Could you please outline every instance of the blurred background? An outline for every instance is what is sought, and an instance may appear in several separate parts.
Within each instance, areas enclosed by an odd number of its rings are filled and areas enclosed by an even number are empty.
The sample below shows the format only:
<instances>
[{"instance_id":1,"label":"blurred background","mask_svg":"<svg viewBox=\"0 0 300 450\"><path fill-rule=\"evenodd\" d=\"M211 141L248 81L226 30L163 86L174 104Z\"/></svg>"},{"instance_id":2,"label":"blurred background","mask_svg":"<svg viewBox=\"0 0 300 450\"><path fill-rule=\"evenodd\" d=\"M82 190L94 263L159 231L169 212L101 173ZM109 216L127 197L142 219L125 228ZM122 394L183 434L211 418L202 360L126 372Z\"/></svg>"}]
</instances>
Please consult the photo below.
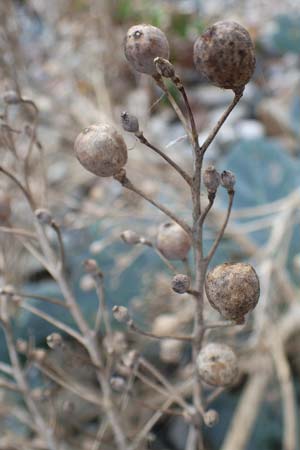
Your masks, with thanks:
<instances>
[{"instance_id":1,"label":"blurred background","mask_svg":"<svg viewBox=\"0 0 300 450\"><path fill-rule=\"evenodd\" d=\"M188 299L170 292L170 276L152 250L142 246L130 248L118 238L124 229L131 229L154 241L157 226L166 219L155 209L110 179L98 179L83 169L74 157L73 144L78 133L88 125L108 119L120 128L120 113L125 110L137 116L145 136L189 171L192 164L192 153L181 126L168 102L150 78L133 72L123 55L123 40L128 28L136 23L149 23L161 28L168 37L173 62L186 87L202 142L232 99L232 93L213 86L195 71L193 63L193 42L208 26L219 20L234 20L247 27L256 46L257 60L255 75L246 88L244 96L224 125L207 153L205 164L214 163L220 170L229 169L236 173L237 181L234 208L225 237L213 261L213 265L226 261L252 261L261 277L262 292L260 302L249 329L239 337L228 335L242 354L244 341L249 351L267 332L269 324L279 322L290 306L299 302L300 260L300 0L283 0L279 2L268 0L189 0L179 1L131 0L2 0L0 4L0 94L12 89L21 92L23 97L33 100L39 109L37 133L39 151L33 151L30 167L31 188L41 206L49 208L61 226L67 251L68 270L74 282L77 298L87 317L93 319L97 304L89 275L83 275L82 262L85 258L96 258L104 274L108 303L128 306L139 322L149 328L159 314L181 312L183 326L189 327L194 313ZM190 200L185 185L163 161L124 132L129 150L128 175L137 185L184 217L190 219ZM2 284L11 284L30 293L60 297L56 285L38 263L25 252L14 237L1 233L0 275ZM283 421L278 386L274 378L257 412L257 418L245 449L282 450ZM206 432L207 450L220 448L247 378L247 367L244 375L234 389L220 397L214 405L221 415L220 425ZM4 178L0 177L0 218L4 226L8 220L18 226L29 226L23 199ZM170 358L157 343L137 342L142 350L175 379L182 377L191 357L184 348L175 350ZM175 418L166 418L156 426L150 448L182 450L187 426ZM54 328L41 320L23 312L15 315L16 337L33 338L37 345L44 345L45 338ZM28 127L33 118L31 109L11 106L9 113L11 126L16 130L15 143L20 161L28 143ZM288 340L287 351L298 403L300 396L300 325ZM226 209L226 196L220 192L205 230L205 247L209 247ZM9 138L5 125L0 123L1 165L13 165ZM57 307L36 302L43 310L62 317ZM0 431L7 433L14 424L0 418ZM7 358L3 339L0 343L1 360ZM6 103L1 99L0 108L2 120ZM47 179L47 190L42 189L41 179Z\"/></svg>"}]
</instances>

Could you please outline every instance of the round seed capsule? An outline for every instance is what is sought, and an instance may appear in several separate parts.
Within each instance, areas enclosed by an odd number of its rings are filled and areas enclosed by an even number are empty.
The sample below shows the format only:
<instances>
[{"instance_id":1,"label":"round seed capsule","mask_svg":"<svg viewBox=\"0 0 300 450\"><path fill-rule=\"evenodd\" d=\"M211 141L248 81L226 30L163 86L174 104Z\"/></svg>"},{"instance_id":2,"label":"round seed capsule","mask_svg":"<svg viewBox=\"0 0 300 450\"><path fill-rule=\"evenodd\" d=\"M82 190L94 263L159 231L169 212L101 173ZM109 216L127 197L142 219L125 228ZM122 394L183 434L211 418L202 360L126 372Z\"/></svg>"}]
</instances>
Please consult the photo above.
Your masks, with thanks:
<instances>
[{"instance_id":1,"label":"round seed capsule","mask_svg":"<svg viewBox=\"0 0 300 450\"><path fill-rule=\"evenodd\" d=\"M174 292L181 294L182 294L186 293L189 289L191 285L191 281L190 277L184 274L176 274L173 278L171 282L171 286Z\"/></svg>"},{"instance_id":2,"label":"round seed capsule","mask_svg":"<svg viewBox=\"0 0 300 450\"><path fill-rule=\"evenodd\" d=\"M259 279L254 269L250 264L242 263L224 263L214 268L207 274L205 286L207 297L212 307L219 311L225 319L234 320L238 322L243 322L244 317L247 313L255 308L259 298L260 290Z\"/></svg>"},{"instance_id":3,"label":"round seed capsule","mask_svg":"<svg viewBox=\"0 0 300 450\"><path fill-rule=\"evenodd\" d=\"M255 58L254 47L250 36L247 30L236 22L228 21L222 21L216 23L207 29L196 41L194 45L194 61L197 71L203 74L214 84L222 88L238 91L242 89L249 81L255 69Z\"/></svg>"},{"instance_id":4,"label":"round seed capsule","mask_svg":"<svg viewBox=\"0 0 300 450\"><path fill-rule=\"evenodd\" d=\"M124 50L126 58L134 69L139 72L153 75L157 73L154 61L154 58L159 57L167 59L169 58L169 45L165 34L158 28L154 26L146 24L132 26L128 31L124 43Z\"/></svg>"},{"instance_id":5,"label":"round seed capsule","mask_svg":"<svg viewBox=\"0 0 300 450\"><path fill-rule=\"evenodd\" d=\"M197 367L201 378L208 384L215 386L227 386L232 384L236 380L238 373L238 367L236 355L228 345L216 343L210 343L201 350L197 358Z\"/></svg>"},{"instance_id":6,"label":"round seed capsule","mask_svg":"<svg viewBox=\"0 0 300 450\"><path fill-rule=\"evenodd\" d=\"M127 148L123 138L114 127L109 124L101 124L97 125L93 125L87 128L80 133L75 142L75 150L76 156L80 163L90 172L101 177L107 177L112 176L119 172L127 162Z\"/></svg>"},{"instance_id":7,"label":"round seed capsule","mask_svg":"<svg viewBox=\"0 0 300 450\"><path fill-rule=\"evenodd\" d=\"M186 232L176 223L172 223L168 222L161 225L159 228L157 236L157 247L166 258L170 260L180 260L184 259L187 255L189 251L191 246L191 242L190 238Z\"/></svg>"}]
</instances>

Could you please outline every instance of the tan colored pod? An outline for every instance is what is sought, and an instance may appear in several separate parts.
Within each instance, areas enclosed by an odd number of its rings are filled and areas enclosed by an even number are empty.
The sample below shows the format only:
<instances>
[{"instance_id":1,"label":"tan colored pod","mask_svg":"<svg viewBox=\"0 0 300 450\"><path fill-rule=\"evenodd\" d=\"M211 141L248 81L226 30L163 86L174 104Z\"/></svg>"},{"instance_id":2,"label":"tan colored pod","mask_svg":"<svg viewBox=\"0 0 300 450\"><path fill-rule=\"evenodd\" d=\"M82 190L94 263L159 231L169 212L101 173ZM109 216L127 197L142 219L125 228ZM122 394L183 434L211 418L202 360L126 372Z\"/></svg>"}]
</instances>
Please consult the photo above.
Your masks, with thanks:
<instances>
[{"instance_id":1,"label":"tan colored pod","mask_svg":"<svg viewBox=\"0 0 300 450\"><path fill-rule=\"evenodd\" d=\"M197 367L200 377L208 384L214 386L228 386L234 383L238 375L238 367L237 358L233 350L227 344L214 343L210 343L201 350L197 358Z\"/></svg>"},{"instance_id":2,"label":"tan colored pod","mask_svg":"<svg viewBox=\"0 0 300 450\"><path fill-rule=\"evenodd\" d=\"M194 61L197 71L203 74L214 84L219 87L236 91L241 90L249 81L255 69L255 55L253 43L248 32L244 27L233 21L220 21L208 28L196 41L194 45Z\"/></svg>"},{"instance_id":3,"label":"tan colored pod","mask_svg":"<svg viewBox=\"0 0 300 450\"><path fill-rule=\"evenodd\" d=\"M164 33L158 28L154 26L146 24L140 24L131 27L127 33L124 42L124 52L127 59L131 65L136 71L152 75L157 73L156 67L154 61L155 57L161 57L167 59L169 58L169 46L168 41Z\"/></svg>"},{"instance_id":4,"label":"tan colored pod","mask_svg":"<svg viewBox=\"0 0 300 450\"><path fill-rule=\"evenodd\" d=\"M172 260L181 260L186 258L191 246L191 241L189 235L176 223L168 222L161 225L158 230L157 239L157 247L160 251L167 259Z\"/></svg>"},{"instance_id":5,"label":"tan colored pod","mask_svg":"<svg viewBox=\"0 0 300 450\"><path fill-rule=\"evenodd\" d=\"M249 312L254 309L258 301L260 293L260 289L259 280L255 270L250 264L244 263L224 263L214 268L207 274L206 279L205 286L207 297L212 307L219 311L225 319L234 320L238 322L243 322L244 316Z\"/></svg>"},{"instance_id":6,"label":"tan colored pod","mask_svg":"<svg viewBox=\"0 0 300 450\"><path fill-rule=\"evenodd\" d=\"M80 163L89 171L101 177L107 177L112 176L119 172L127 162L127 148L124 139L111 124L102 124L92 125L81 132L78 136L74 145L76 156Z\"/></svg>"}]
</instances>

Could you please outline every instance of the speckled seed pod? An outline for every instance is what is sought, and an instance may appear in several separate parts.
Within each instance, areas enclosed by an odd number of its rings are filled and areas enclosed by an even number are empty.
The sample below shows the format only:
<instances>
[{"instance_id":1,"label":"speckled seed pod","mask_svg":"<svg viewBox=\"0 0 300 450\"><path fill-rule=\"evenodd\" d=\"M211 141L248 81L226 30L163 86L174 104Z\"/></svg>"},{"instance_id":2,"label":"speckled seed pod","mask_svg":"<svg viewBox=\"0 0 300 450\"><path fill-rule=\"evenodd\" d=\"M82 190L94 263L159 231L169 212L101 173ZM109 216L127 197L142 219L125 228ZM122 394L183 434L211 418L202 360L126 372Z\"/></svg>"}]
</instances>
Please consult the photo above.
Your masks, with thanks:
<instances>
[{"instance_id":1,"label":"speckled seed pod","mask_svg":"<svg viewBox=\"0 0 300 450\"><path fill-rule=\"evenodd\" d=\"M184 274L176 274L173 278L171 282L171 286L174 292L175 291L177 293L182 294L186 293L189 289L191 285L191 281L190 277Z\"/></svg>"},{"instance_id":2,"label":"speckled seed pod","mask_svg":"<svg viewBox=\"0 0 300 450\"><path fill-rule=\"evenodd\" d=\"M215 194L219 186L220 182L220 175L213 165L211 165L206 168L203 174L203 182L209 194Z\"/></svg>"},{"instance_id":3,"label":"speckled seed pod","mask_svg":"<svg viewBox=\"0 0 300 450\"><path fill-rule=\"evenodd\" d=\"M76 139L74 148L79 162L90 172L101 177L107 177L112 176L120 171L120 169L127 163L127 148L123 138L114 127L109 124L100 124L98 125L93 125L83 130Z\"/></svg>"},{"instance_id":4,"label":"speckled seed pod","mask_svg":"<svg viewBox=\"0 0 300 450\"><path fill-rule=\"evenodd\" d=\"M242 89L249 81L255 69L255 60L254 47L250 36L247 30L236 22L228 21L221 21L208 28L196 41L194 45L194 61L197 71L203 74L214 84L222 88L238 91Z\"/></svg>"},{"instance_id":5,"label":"speckled seed pod","mask_svg":"<svg viewBox=\"0 0 300 450\"><path fill-rule=\"evenodd\" d=\"M197 358L197 366L200 376L207 384L215 386L227 386L232 384L236 380L238 373L238 367L236 355L228 345L217 343L210 343L201 350Z\"/></svg>"},{"instance_id":6,"label":"speckled seed pod","mask_svg":"<svg viewBox=\"0 0 300 450\"><path fill-rule=\"evenodd\" d=\"M219 311L222 316L226 319L233 320L242 323L245 315L250 311L254 309L258 301L260 292L259 279L254 269L250 264L242 263L224 263L214 268L207 274L205 286L208 299L213 308Z\"/></svg>"},{"instance_id":7,"label":"speckled seed pod","mask_svg":"<svg viewBox=\"0 0 300 450\"><path fill-rule=\"evenodd\" d=\"M153 58L160 57L167 59L169 58L169 45L165 34L158 28L151 25L143 24L132 26L128 31L124 43L124 50L126 58L135 70L142 73L153 75L157 73Z\"/></svg>"},{"instance_id":8,"label":"speckled seed pod","mask_svg":"<svg viewBox=\"0 0 300 450\"><path fill-rule=\"evenodd\" d=\"M191 246L191 242L190 238L186 232L176 223L167 222L161 225L158 230L157 239L157 247L166 258L170 260L180 260L184 259L187 255L189 251Z\"/></svg>"}]
</instances>

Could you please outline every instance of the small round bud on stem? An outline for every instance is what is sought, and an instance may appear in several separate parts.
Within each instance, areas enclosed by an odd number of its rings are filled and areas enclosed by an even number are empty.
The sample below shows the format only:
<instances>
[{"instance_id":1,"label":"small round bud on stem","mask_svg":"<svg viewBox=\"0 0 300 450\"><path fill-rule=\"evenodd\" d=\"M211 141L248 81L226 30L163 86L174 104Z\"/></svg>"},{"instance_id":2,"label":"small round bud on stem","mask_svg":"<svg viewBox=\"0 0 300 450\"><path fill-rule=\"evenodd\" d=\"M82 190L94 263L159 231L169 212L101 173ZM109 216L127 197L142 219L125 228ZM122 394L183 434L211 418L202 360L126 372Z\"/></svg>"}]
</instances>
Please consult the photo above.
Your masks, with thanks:
<instances>
[{"instance_id":1,"label":"small round bud on stem","mask_svg":"<svg viewBox=\"0 0 300 450\"><path fill-rule=\"evenodd\" d=\"M236 22L228 21L222 21L216 23L207 29L196 41L194 45L194 61L197 71L204 74L214 84L222 88L234 90L236 93L241 92L250 79L254 71L255 65L255 60L254 47L250 36L247 30Z\"/></svg>"},{"instance_id":2,"label":"small round bud on stem","mask_svg":"<svg viewBox=\"0 0 300 450\"><path fill-rule=\"evenodd\" d=\"M28 350L29 347L27 342L23 339L17 339L16 344L16 348L18 352L22 354L26 354Z\"/></svg>"},{"instance_id":3,"label":"small round bud on stem","mask_svg":"<svg viewBox=\"0 0 300 450\"><path fill-rule=\"evenodd\" d=\"M211 165L206 168L203 174L203 182L208 192L208 194L215 194L220 184L220 181L221 177L219 173L215 168L215 167Z\"/></svg>"},{"instance_id":4,"label":"small round bud on stem","mask_svg":"<svg viewBox=\"0 0 300 450\"><path fill-rule=\"evenodd\" d=\"M139 123L137 117L128 113L128 112L125 111L121 113L121 117L122 125L123 129L128 132L137 133L139 130Z\"/></svg>"},{"instance_id":5,"label":"small round bud on stem","mask_svg":"<svg viewBox=\"0 0 300 450\"><path fill-rule=\"evenodd\" d=\"M10 105L15 105L20 103L21 101L21 99L19 95L16 91L12 90L8 91L7 91L3 94L3 98L4 102L5 102Z\"/></svg>"},{"instance_id":6,"label":"small round bud on stem","mask_svg":"<svg viewBox=\"0 0 300 450\"><path fill-rule=\"evenodd\" d=\"M100 124L98 125L93 125L83 130L76 139L74 147L77 158L84 168L96 175L102 177L109 177L114 175L120 171L127 161L127 148L124 139L112 125L108 124Z\"/></svg>"},{"instance_id":7,"label":"small round bud on stem","mask_svg":"<svg viewBox=\"0 0 300 450\"><path fill-rule=\"evenodd\" d=\"M49 347L50 348L55 350L56 349L62 347L63 343L63 339L61 335L58 333L54 332L47 336L46 340Z\"/></svg>"},{"instance_id":8,"label":"small round bud on stem","mask_svg":"<svg viewBox=\"0 0 300 450\"><path fill-rule=\"evenodd\" d=\"M84 270L88 273L92 275L97 273L101 271L100 270L96 261L97 260L91 259L88 259L83 262Z\"/></svg>"},{"instance_id":9,"label":"small round bud on stem","mask_svg":"<svg viewBox=\"0 0 300 450\"><path fill-rule=\"evenodd\" d=\"M191 241L189 235L176 223L168 222L161 225L158 230L157 239L157 248L167 259L172 260L181 260L185 259L190 249L191 245Z\"/></svg>"},{"instance_id":10,"label":"small round bud on stem","mask_svg":"<svg viewBox=\"0 0 300 450\"><path fill-rule=\"evenodd\" d=\"M154 26L145 24L132 26L128 31L124 43L124 50L126 58L136 71L150 75L154 75L157 73L154 61L154 58L159 57L168 59L169 55L169 45L165 34L158 28Z\"/></svg>"},{"instance_id":11,"label":"small round bud on stem","mask_svg":"<svg viewBox=\"0 0 300 450\"><path fill-rule=\"evenodd\" d=\"M43 225L51 225L53 219L50 211L44 208L40 208L35 210L35 215L38 221Z\"/></svg>"},{"instance_id":12,"label":"small round bud on stem","mask_svg":"<svg viewBox=\"0 0 300 450\"><path fill-rule=\"evenodd\" d=\"M219 419L219 415L216 410L211 409L207 411L206 411L203 417L204 422L206 426L211 427L212 427L218 423Z\"/></svg>"},{"instance_id":13,"label":"small round bud on stem","mask_svg":"<svg viewBox=\"0 0 300 450\"><path fill-rule=\"evenodd\" d=\"M228 345L216 343L211 343L202 348L197 358L197 366L200 376L207 384L215 386L227 386L232 384L236 380L238 373L238 365L236 356L232 349Z\"/></svg>"},{"instance_id":14,"label":"small round bud on stem","mask_svg":"<svg viewBox=\"0 0 300 450\"><path fill-rule=\"evenodd\" d=\"M43 349L34 349L30 354L30 355L34 361L38 362L36 363L41 363L45 360L46 356L46 351Z\"/></svg>"},{"instance_id":15,"label":"small round bud on stem","mask_svg":"<svg viewBox=\"0 0 300 450\"><path fill-rule=\"evenodd\" d=\"M124 390L126 383L124 378L119 376L112 376L110 380L110 384L114 391L119 392L125 391Z\"/></svg>"},{"instance_id":16,"label":"small round bud on stem","mask_svg":"<svg viewBox=\"0 0 300 450\"><path fill-rule=\"evenodd\" d=\"M236 178L233 172L232 172L228 170L224 170L221 174L221 185L230 193L234 192L234 187L236 182Z\"/></svg>"},{"instance_id":17,"label":"small round bud on stem","mask_svg":"<svg viewBox=\"0 0 300 450\"><path fill-rule=\"evenodd\" d=\"M112 310L114 318L120 323L127 324L129 324L131 321L132 320L129 313L127 308L123 306L117 306L115 305Z\"/></svg>"},{"instance_id":18,"label":"small round bud on stem","mask_svg":"<svg viewBox=\"0 0 300 450\"><path fill-rule=\"evenodd\" d=\"M155 65L158 73L165 78L171 78L171 79L175 77L175 69L172 63L168 60L160 57L156 57L154 60Z\"/></svg>"},{"instance_id":19,"label":"small round bud on stem","mask_svg":"<svg viewBox=\"0 0 300 450\"><path fill-rule=\"evenodd\" d=\"M126 244L131 245L135 245L139 243L140 243L140 236L134 231L130 230L126 230L122 232L120 236L121 238Z\"/></svg>"},{"instance_id":20,"label":"small round bud on stem","mask_svg":"<svg viewBox=\"0 0 300 450\"><path fill-rule=\"evenodd\" d=\"M207 297L212 307L217 310L225 319L234 320L238 323L243 323L244 317L247 313L254 309L259 299L260 291L259 279L254 269L250 264L242 263L224 263L214 268L207 274L205 286Z\"/></svg>"},{"instance_id":21,"label":"small round bud on stem","mask_svg":"<svg viewBox=\"0 0 300 450\"><path fill-rule=\"evenodd\" d=\"M184 274L178 274L174 276L171 282L171 286L173 290L174 291L179 294L183 294L187 292L189 289L191 284L191 280L190 277Z\"/></svg>"}]
</instances>

